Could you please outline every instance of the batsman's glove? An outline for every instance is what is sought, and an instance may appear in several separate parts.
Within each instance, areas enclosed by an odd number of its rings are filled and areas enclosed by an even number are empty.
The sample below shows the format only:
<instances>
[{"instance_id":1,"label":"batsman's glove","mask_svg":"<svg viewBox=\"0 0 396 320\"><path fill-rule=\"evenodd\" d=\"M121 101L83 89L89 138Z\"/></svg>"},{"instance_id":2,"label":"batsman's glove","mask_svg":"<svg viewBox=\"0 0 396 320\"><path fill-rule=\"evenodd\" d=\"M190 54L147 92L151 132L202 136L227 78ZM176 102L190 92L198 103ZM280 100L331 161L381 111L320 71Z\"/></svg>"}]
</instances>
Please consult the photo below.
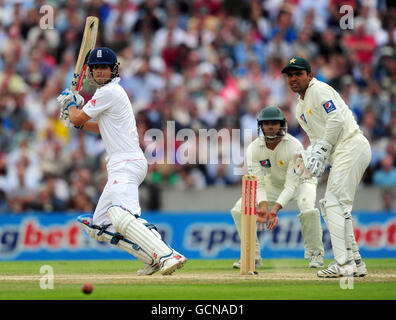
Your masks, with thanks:
<instances>
[{"instance_id":1,"label":"batsman's glove","mask_svg":"<svg viewBox=\"0 0 396 320\"><path fill-rule=\"evenodd\" d=\"M60 119L63 120L67 120L69 117L69 113L68 109L72 106L74 106L78 107L84 104L84 98L77 92L75 92L69 89L66 89L62 91L62 92L57 98L57 102L59 103L61 107L60 112Z\"/></svg>"},{"instance_id":2,"label":"batsman's glove","mask_svg":"<svg viewBox=\"0 0 396 320\"><path fill-rule=\"evenodd\" d=\"M324 173L326 166L326 162L329 158L332 147L330 143L325 140L321 139L317 139L312 146L310 153L307 158L305 165L307 170L311 171L313 176L320 177Z\"/></svg>"}]
</instances>

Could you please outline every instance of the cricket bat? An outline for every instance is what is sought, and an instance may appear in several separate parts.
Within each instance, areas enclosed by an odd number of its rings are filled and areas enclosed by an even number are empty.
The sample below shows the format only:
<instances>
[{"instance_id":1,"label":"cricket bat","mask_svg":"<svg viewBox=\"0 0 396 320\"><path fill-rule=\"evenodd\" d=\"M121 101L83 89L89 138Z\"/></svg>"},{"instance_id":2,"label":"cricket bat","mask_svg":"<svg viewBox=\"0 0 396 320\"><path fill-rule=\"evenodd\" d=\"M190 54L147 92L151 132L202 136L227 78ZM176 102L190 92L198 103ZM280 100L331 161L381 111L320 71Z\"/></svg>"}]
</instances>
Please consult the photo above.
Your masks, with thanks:
<instances>
[{"instance_id":1,"label":"cricket bat","mask_svg":"<svg viewBox=\"0 0 396 320\"><path fill-rule=\"evenodd\" d=\"M74 75L70 88L73 91L80 92L82 85L85 75L88 61L90 53L95 47L98 29L99 23L99 18L92 16L88 16L86 19L85 27L77 61L75 66ZM64 121L64 125L68 128L70 125L70 118Z\"/></svg>"}]
</instances>

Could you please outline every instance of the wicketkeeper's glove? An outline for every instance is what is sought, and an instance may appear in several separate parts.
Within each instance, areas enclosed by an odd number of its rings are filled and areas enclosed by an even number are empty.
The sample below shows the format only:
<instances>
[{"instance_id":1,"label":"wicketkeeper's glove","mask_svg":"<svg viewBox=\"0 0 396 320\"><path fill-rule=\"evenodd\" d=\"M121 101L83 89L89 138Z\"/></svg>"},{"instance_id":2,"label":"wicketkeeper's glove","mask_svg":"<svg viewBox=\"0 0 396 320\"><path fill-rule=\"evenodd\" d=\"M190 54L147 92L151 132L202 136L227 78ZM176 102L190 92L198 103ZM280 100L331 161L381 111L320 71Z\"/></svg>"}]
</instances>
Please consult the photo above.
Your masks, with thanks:
<instances>
[{"instance_id":1,"label":"wicketkeeper's glove","mask_svg":"<svg viewBox=\"0 0 396 320\"><path fill-rule=\"evenodd\" d=\"M302 179L308 179L312 178L312 174L311 171L306 168L306 164L308 159L308 157L310 154L311 147L307 147L309 148L306 150L302 150L298 152L293 155L293 162L294 170L298 176Z\"/></svg>"},{"instance_id":2,"label":"wicketkeeper's glove","mask_svg":"<svg viewBox=\"0 0 396 320\"><path fill-rule=\"evenodd\" d=\"M326 166L326 161L329 158L332 147L330 143L325 140L321 139L317 139L312 146L312 148L308 157L305 165L307 169L311 171L314 176L319 177L324 173Z\"/></svg>"}]
</instances>

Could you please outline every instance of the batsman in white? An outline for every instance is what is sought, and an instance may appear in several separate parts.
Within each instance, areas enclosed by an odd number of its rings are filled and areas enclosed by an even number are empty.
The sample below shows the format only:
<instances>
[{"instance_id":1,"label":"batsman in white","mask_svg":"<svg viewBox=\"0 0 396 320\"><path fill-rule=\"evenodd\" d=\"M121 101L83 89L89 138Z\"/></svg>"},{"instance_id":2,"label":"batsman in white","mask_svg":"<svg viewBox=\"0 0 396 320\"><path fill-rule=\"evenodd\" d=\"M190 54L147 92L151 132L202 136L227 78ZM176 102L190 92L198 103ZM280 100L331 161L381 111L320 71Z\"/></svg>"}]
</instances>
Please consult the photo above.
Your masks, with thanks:
<instances>
[{"instance_id":1,"label":"batsman in white","mask_svg":"<svg viewBox=\"0 0 396 320\"><path fill-rule=\"evenodd\" d=\"M136 257L146 265L138 271L138 275L150 275L159 270L164 275L168 275L184 265L187 259L168 246L162 239L154 226L141 218L138 188L146 176L148 164L140 147L135 119L132 106L126 93L119 83L119 64L115 54L110 48L95 48L90 55L88 65L91 79L98 87L92 98L80 109L85 100L77 93L66 89L58 98L58 102L61 106L61 118L65 121L69 117L74 126L78 128L100 134L103 140L107 154L107 165L108 179L97 205L94 214L80 216L78 220L91 237L99 241L104 241L115 245Z\"/></svg>"},{"instance_id":2,"label":"batsman in white","mask_svg":"<svg viewBox=\"0 0 396 320\"><path fill-rule=\"evenodd\" d=\"M307 60L301 57L292 57L282 71L287 77L287 82L291 90L299 94L296 109L296 118L310 139L311 146L307 148L306 154L303 158L305 167L311 172L313 176L319 177L324 173L326 166L326 160L331 165L324 199L319 201L321 212L329 230L335 261L329 264L328 268L317 272L318 277L327 278L339 277L344 275L365 276L367 272L366 266L361 257L354 235L351 212L356 191L363 175L371 159L371 150L370 145L357 124L350 109L337 92L330 86L313 77L310 64Z\"/></svg>"},{"instance_id":3,"label":"batsman in white","mask_svg":"<svg viewBox=\"0 0 396 320\"><path fill-rule=\"evenodd\" d=\"M295 138L287 133L287 123L282 111L276 107L266 107L258 114L258 130L259 136L247 147L246 158L249 174L255 175L258 181L257 188L257 201L258 205L257 218L258 227L264 229L266 224L268 230L272 230L278 222L278 212L292 200L296 200L300 212L298 216L301 224L304 241L305 257L309 262L309 267L314 268L322 267L324 250L322 239L322 231L319 210L315 208L317 179L311 176L307 179L303 176L298 176L294 169L294 155L299 151L303 150L302 144ZM239 235L241 227L241 198L231 210ZM260 243L256 238L255 264L257 268L262 266ZM240 262L234 262L233 268L240 268Z\"/></svg>"}]
</instances>

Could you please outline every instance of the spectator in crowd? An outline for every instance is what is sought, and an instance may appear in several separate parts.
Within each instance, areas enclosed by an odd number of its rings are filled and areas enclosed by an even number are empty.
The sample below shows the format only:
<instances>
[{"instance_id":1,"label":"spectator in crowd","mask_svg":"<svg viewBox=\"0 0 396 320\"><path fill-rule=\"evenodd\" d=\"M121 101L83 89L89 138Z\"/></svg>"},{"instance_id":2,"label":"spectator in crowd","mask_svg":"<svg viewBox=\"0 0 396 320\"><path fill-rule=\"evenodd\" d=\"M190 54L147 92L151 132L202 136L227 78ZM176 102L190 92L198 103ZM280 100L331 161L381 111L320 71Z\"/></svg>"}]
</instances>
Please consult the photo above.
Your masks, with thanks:
<instances>
[{"instance_id":1,"label":"spectator in crowd","mask_svg":"<svg viewBox=\"0 0 396 320\"><path fill-rule=\"evenodd\" d=\"M382 195L383 205L382 209L388 211L393 211L395 207L393 202L394 200L394 193L391 188L384 188L382 191Z\"/></svg>"},{"instance_id":2,"label":"spectator in crowd","mask_svg":"<svg viewBox=\"0 0 396 320\"><path fill-rule=\"evenodd\" d=\"M374 173L373 179L373 183L375 186L384 187L396 187L396 168L394 165L394 160L392 156L388 154L386 155L385 155L381 161L381 169L380 169Z\"/></svg>"}]
</instances>

